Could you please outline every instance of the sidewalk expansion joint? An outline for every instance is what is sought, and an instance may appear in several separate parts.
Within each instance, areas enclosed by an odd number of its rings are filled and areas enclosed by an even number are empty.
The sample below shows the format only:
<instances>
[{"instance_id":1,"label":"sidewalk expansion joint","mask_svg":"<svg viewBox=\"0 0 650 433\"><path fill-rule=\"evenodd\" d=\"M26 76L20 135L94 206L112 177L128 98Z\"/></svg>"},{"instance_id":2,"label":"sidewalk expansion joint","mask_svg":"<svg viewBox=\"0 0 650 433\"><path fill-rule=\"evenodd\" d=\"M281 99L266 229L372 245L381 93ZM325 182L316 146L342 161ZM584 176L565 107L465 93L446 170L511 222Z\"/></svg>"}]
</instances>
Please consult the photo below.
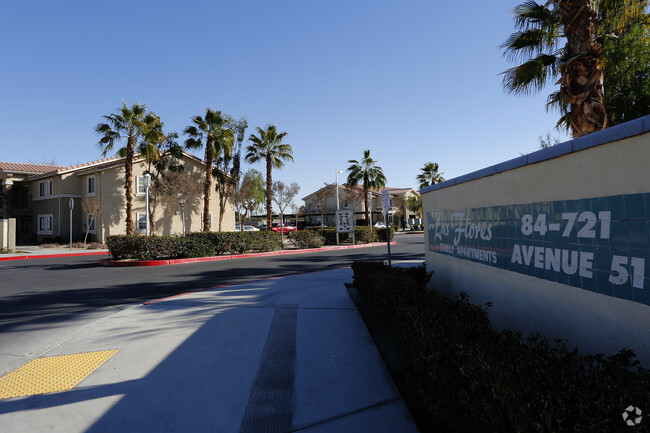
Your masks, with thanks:
<instances>
[{"instance_id":1,"label":"sidewalk expansion joint","mask_svg":"<svg viewBox=\"0 0 650 433\"><path fill-rule=\"evenodd\" d=\"M341 419L361 413L366 411L375 409L383 406L390 405L403 399L401 397L397 397L392 399L382 401L350 412L335 416L303 426L297 427L288 432L293 433L303 431L318 426L322 425Z\"/></svg>"}]
</instances>

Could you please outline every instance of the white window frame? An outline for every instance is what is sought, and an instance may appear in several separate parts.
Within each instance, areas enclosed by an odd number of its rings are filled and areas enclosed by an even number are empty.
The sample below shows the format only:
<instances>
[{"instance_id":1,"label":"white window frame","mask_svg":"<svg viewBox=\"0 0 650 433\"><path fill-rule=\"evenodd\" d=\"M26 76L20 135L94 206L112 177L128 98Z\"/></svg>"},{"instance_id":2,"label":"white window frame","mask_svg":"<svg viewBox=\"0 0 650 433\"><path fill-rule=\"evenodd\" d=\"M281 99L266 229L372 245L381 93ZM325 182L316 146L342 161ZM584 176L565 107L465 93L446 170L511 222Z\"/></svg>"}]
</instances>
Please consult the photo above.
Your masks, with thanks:
<instances>
[{"instance_id":1,"label":"white window frame","mask_svg":"<svg viewBox=\"0 0 650 433\"><path fill-rule=\"evenodd\" d=\"M49 235L53 234L53 214L41 214L37 216L37 234L49 234Z\"/></svg>"},{"instance_id":2,"label":"white window frame","mask_svg":"<svg viewBox=\"0 0 650 433\"><path fill-rule=\"evenodd\" d=\"M144 196L145 194L145 189L144 176L136 176L135 179L135 186L136 196Z\"/></svg>"},{"instance_id":3,"label":"white window frame","mask_svg":"<svg viewBox=\"0 0 650 433\"><path fill-rule=\"evenodd\" d=\"M38 184L38 197L48 197L53 195L53 181L51 180L43 180L45 181L40 181Z\"/></svg>"},{"instance_id":4,"label":"white window frame","mask_svg":"<svg viewBox=\"0 0 650 433\"><path fill-rule=\"evenodd\" d=\"M146 212L136 212L135 225L135 231L141 233L145 233L146 231ZM143 228L140 228L140 218L143 218L144 226Z\"/></svg>"},{"instance_id":5,"label":"white window frame","mask_svg":"<svg viewBox=\"0 0 650 433\"><path fill-rule=\"evenodd\" d=\"M95 196L96 194L96 177L97 176L93 175L92 176L88 176L86 180L86 196ZM91 189L91 179L92 181L92 192Z\"/></svg>"},{"instance_id":6,"label":"white window frame","mask_svg":"<svg viewBox=\"0 0 650 433\"><path fill-rule=\"evenodd\" d=\"M212 226L213 228L212 221L212 215L210 212L208 216L209 222L209 230L212 231ZM201 211L200 220L200 230L198 231L202 231L203 227L203 217L204 213L202 212Z\"/></svg>"},{"instance_id":7,"label":"white window frame","mask_svg":"<svg viewBox=\"0 0 650 433\"><path fill-rule=\"evenodd\" d=\"M88 228L88 233L91 234L96 234L96 217L94 217L94 214L90 213L86 215L86 228ZM91 222L91 217L93 217L93 218Z\"/></svg>"}]
</instances>

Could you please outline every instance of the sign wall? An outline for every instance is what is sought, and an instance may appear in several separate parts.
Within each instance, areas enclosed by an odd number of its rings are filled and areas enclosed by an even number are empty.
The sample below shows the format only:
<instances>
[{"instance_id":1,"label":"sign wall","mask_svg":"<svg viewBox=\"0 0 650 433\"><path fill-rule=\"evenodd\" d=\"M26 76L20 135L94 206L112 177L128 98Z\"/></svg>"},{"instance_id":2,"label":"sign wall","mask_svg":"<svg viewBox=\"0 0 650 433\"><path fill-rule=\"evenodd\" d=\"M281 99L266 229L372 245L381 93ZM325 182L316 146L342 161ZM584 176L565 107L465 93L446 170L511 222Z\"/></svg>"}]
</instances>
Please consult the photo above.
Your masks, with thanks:
<instances>
[{"instance_id":1,"label":"sign wall","mask_svg":"<svg viewBox=\"0 0 650 433\"><path fill-rule=\"evenodd\" d=\"M650 305L650 192L573 200L565 200L464 209L427 212L428 247L429 251L447 255L603 294Z\"/></svg>"}]
</instances>

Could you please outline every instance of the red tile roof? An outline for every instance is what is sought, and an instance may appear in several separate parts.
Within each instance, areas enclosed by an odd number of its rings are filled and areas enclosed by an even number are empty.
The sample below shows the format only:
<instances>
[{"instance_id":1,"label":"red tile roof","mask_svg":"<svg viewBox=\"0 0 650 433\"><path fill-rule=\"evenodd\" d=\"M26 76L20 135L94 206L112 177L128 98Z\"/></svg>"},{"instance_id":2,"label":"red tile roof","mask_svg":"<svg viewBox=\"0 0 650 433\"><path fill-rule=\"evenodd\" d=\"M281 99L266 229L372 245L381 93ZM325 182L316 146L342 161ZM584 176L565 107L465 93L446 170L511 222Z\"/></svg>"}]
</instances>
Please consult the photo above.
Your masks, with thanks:
<instances>
[{"instance_id":1,"label":"red tile roof","mask_svg":"<svg viewBox=\"0 0 650 433\"><path fill-rule=\"evenodd\" d=\"M21 173L30 174L41 174L56 171L63 168L59 166L40 164L19 163L7 162L0 162L0 170L7 172Z\"/></svg>"}]
</instances>

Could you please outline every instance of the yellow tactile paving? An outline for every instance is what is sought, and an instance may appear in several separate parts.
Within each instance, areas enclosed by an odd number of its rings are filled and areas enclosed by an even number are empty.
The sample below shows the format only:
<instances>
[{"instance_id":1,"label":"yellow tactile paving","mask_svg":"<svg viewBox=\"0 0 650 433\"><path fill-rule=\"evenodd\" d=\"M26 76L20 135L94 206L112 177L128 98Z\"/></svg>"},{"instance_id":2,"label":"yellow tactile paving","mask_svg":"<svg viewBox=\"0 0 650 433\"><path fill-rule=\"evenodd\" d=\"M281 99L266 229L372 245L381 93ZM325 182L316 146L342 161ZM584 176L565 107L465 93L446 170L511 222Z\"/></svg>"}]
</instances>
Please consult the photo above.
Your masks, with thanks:
<instances>
[{"instance_id":1,"label":"yellow tactile paving","mask_svg":"<svg viewBox=\"0 0 650 433\"><path fill-rule=\"evenodd\" d=\"M69 390L81 381L115 354L119 350L100 351L40 358L35 359L0 378L0 399L49 393Z\"/></svg>"}]
</instances>

